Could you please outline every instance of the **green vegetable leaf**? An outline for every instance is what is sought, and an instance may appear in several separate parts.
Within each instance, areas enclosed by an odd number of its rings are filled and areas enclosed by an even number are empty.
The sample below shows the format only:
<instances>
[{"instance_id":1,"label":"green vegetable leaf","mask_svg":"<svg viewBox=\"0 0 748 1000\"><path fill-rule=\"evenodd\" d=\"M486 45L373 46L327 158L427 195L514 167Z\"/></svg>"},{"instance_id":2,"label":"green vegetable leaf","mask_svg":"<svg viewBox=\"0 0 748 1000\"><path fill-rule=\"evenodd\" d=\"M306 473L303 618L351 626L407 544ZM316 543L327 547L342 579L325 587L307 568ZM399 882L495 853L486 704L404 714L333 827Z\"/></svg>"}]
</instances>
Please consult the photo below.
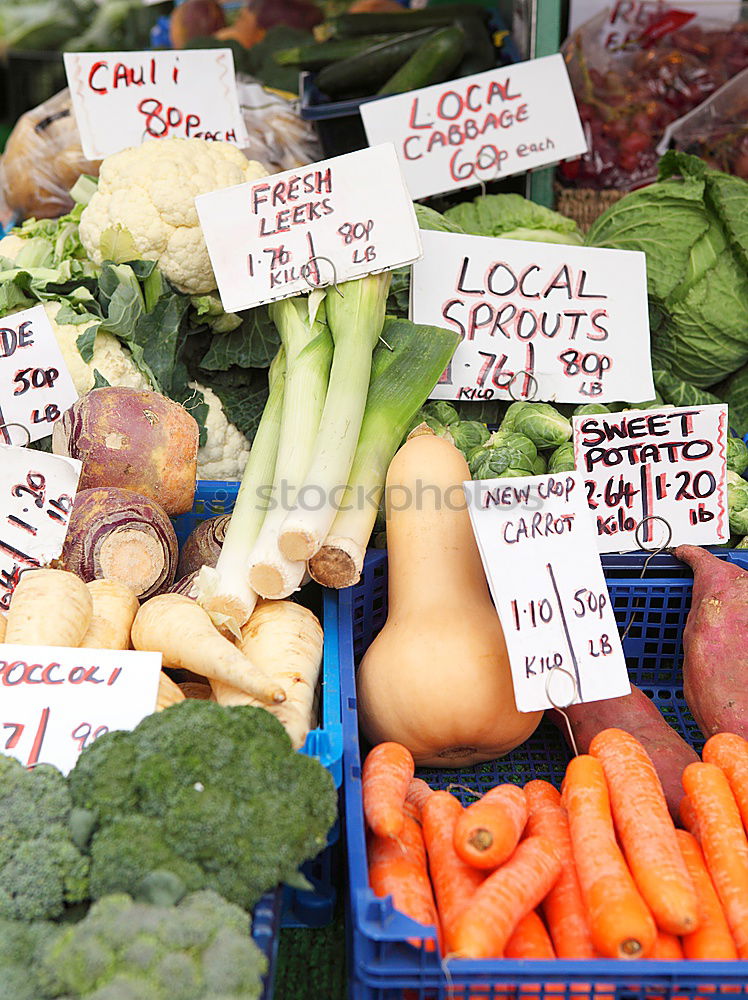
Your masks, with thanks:
<instances>
[{"instance_id":1,"label":"green vegetable leaf","mask_svg":"<svg viewBox=\"0 0 748 1000\"><path fill-rule=\"evenodd\" d=\"M94 368L93 375L94 373L94 383L93 388L96 389L104 387L109 387L110 383L104 378L98 370Z\"/></svg>"},{"instance_id":2,"label":"green vegetable leaf","mask_svg":"<svg viewBox=\"0 0 748 1000\"><path fill-rule=\"evenodd\" d=\"M241 324L238 328L228 333L216 334L213 338L209 349L200 364L201 368L210 371L225 371L235 366L246 368L267 368L277 352L280 340L276 327L270 320L267 308L263 306L248 311L243 316Z\"/></svg>"},{"instance_id":3,"label":"green vegetable leaf","mask_svg":"<svg viewBox=\"0 0 748 1000\"><path fill-rule=\"evenodd\" d=\"M476 235L581 245L583 241L576 224L573 220L524 198L518 194L496 194L479 196L472 201L455 205L443 214L448 222L455 224L464 232Z\"/></svg>"},{"instance_id":4,"label":"green vegetable leaf","mask_svg":"<svg viewBox=\"0 0 748 1000\"><path fill-rule=\"evenodd\" d=\"M267 373L262 369L232 368L224 372L212 372L203 379L218 396L224 408L228 420L236 425L248 439L252 440L257 429L268 394Z\"/></svg>"},{"instance_id":5,"label":"green vegetable leaf","mask_svg":"<svg viewBox=\"0 0 748 1000\"><path fill-rule=\"evenodd\" d=\"M76 346L84 362L88 363L93 359L95 341L98 330L98 323L89 327L81 334L76 339Z\"/></svg>"},{"instance_id":6,"label":"green vegetable leaf","mask_svg":"<svg viewBox=\"0 0 748 1000\"><path fill-rule=\"evenodd\" d=\"M99 245L99 250L103 259L117 264L121 264L138 259L138 254L133 236L125 227L118 225L108 227L102 232Z\"/></svg>"}]
</instances>

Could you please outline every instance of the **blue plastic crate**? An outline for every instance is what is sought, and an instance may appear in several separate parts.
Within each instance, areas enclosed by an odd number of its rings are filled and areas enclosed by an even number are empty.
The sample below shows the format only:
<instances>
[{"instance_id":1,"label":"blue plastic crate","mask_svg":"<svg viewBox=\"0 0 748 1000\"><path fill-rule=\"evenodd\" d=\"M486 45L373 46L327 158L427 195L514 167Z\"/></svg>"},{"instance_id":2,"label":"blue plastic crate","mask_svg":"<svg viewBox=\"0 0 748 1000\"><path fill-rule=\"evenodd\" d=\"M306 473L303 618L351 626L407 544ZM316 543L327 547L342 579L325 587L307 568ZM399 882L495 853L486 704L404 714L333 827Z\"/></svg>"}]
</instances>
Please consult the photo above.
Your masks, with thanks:
<instances>
[{"instance_id":1,"label":"blue plastic crate","mask_svg":"<svg viewBox=\"0 0 748 1000\"><path fill-rule=\"evenodd\" d=\"M641 961L629 963L609 960L581 961L455 960L448 963L448 978L435 954L408 944L407 937L436 937L394 909L391 898L377 898L369 888L361 794L361 758L356 708L355 665L385 622L387 611L387 554L370 550L360 584L339 595L339 637L343 702L345 827L348 868L347 927L352 1000L506 1000L509 996L538 1000L577 1000L581 997L611 1000L693 1000L710 995L748 996L748 964L742 963ZM609 558L603 558L611 600L621 629L634 617L624 644L631 680L653 699L665 717L698 751L704 741L686 706L681 685L682 631L690 606L692 578L673 557L661 556L642 579L621 576ZM462 770L419 769L418 774L435 788L457 782L480 792L502 782L524 783L538 777L559 785L571 755L558 731L544 722L531 739L504 758ZM717 550L720 555L748 569L748 552ZM640 574L643 556L617 557L624 569L638 563Z\"/></svg>"},{"instance_id":2,"label":"blue plastic crate","mask_svg":"<svg viewBox=\"0 0 748 1000\"><path fill-rule=\"evenodd\" d=\"M309 733L301 752L314 757L331 773L337 788L341 787L343 772L343 746L338 639L338 592L311 585L307 592L312 596L324 629L324 644L320 706L320 725ZM282 927L320 927L330 923L333 917L336 897L334 883L334 847L339 837L339 823L330 830L327 848L316 858L303 865L301 870L314 887L309 891L286 888L282 894ZM214 481L200 480L197 484L192 511L172 518L180 547L198 523L210 517L232 512L239 487L239 481Z\"/></svg>"},{"instance_id":3,"label":"blue plastic crate","mask_svg":"<svg viewBox=\"0 0 748 1000\"><path fill-rule=\"evenodd\" d=\"M252 939L267 959L268 965L263 981L263 989L259 1000L272 1000L274 987L274 980L279 940L279 934L282 905L282 890L279 888L274 891L266 894L257 902L252 913Z\"/></svg>"}]
</instances>

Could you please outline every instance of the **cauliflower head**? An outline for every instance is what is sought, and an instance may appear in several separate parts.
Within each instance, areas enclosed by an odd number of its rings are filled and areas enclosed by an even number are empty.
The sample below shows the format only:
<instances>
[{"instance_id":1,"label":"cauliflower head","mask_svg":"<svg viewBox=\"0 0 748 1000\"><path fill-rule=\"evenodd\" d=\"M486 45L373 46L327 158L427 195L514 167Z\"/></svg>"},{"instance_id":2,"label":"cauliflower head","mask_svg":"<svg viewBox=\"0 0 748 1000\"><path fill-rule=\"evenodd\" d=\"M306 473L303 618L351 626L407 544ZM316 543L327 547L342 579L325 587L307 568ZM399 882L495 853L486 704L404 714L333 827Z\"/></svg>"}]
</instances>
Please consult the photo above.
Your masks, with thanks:
<instances>
[{"instance_id":1,"label":"cauliflower head","mask_svg":"<svg viewBox=\"0 0 748 1000\"><path fill-rule=\"evenodd\" d=\"M94 263L101 265L114 239L129 251L122 258L156 260L161 271L179 290L192 294L204 294L216 288L216 282L194 203L195 196L265 176L267 172L260 162L248 160L233 144L199 139L160 139L106 157L101 166L98 189L83 212L80 223L80 239Z\"/></svg>"},{"instance_id":2,"label":"cauliflower head","mask_svg":"<svg viewBox=\"0 0 748 1000\"><path fill-rule=\"evenodd\" d=\"M208 408L206 420L207 442L198 451L198 477L207 480L228 480L241 479L250 451L250 443L237 427L228 421L219 397L210 388L195 382L189 382L190 387L202 393Z\"/></svg>"}]
</instances>

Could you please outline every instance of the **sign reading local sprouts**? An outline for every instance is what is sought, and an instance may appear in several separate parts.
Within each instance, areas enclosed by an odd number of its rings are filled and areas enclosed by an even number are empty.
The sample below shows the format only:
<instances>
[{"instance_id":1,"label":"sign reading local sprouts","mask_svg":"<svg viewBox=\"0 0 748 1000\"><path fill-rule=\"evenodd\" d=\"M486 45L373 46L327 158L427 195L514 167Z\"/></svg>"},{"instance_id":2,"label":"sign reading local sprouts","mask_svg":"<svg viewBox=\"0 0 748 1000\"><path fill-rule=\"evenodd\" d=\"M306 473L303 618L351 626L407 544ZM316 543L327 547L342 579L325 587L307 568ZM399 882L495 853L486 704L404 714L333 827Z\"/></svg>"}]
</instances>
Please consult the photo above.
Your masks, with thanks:
<instances>
[{"instance_id":1,"label":"sign reading local sprouts","mask_svg":"<svg viewBox=\"0 0 748 1000\"><path fill-rule=\"evenodd\" d=\"M461 338L451 362L432 393L432 398L461 400L522 399L565 402L648 401L654 396L650 351L645 255L637 252L491 238L440 232L422 231L423 258L412 266L411 317L417 323L441 326L457 331Z\"/></svg>"}]
</instances>

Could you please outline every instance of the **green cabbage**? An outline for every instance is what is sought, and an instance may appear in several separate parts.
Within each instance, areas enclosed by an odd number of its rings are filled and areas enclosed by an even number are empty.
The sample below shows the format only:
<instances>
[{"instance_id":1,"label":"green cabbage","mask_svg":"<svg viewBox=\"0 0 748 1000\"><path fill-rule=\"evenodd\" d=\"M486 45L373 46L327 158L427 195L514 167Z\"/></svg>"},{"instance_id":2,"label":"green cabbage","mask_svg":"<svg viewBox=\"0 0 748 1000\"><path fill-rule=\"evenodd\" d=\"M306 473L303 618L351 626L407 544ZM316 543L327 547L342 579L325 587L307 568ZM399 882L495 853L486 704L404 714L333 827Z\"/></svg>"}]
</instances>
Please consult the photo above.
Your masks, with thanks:
<instances>
[{"instance_id":1,"label":"green cabbage","mask_svg":"<svg viewBox=\"0 0 748 1000\"><path fill-rule=\"evenodd\" d=\"M447 221L458 225L463 232L476 235L539 242L575 245L582 245L583 239L574 220L526 199L518 194L495 194L479 196L470 202L465 202L449 208L443 215Z\"/></svg>"}]
</instances>

